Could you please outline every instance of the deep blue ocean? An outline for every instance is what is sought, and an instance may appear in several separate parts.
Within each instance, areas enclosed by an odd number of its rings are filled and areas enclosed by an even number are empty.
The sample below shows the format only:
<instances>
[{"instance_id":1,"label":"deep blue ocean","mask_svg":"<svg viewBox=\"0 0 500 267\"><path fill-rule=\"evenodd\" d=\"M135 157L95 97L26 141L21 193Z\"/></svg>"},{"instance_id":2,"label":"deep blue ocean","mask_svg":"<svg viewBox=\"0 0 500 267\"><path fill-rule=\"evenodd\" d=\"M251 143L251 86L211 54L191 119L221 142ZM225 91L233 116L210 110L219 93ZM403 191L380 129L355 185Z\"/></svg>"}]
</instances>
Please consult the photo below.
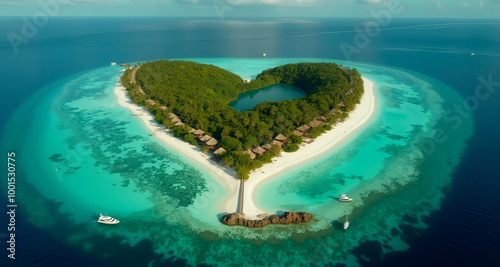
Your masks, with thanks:
<instances>
[{"instance_id":1,"label":"deep blue ocean","mask_svg":"<svg viewBox=\"0 0 500 267\"><path fill-rule=\"evenodd\" d=\"M0 130L4 160L9 152L30 151L19 144L31 145L23 134L37 135L36 126L54 118L41 116L43 110L16 112L24 104L34 105L39 100L56 99L55 103L74 96L59 87L82 77L94 78L83 74L96 72L113 78L113 72L105 69L112 62L124 63L166 58L238 58L261 59L264 52L268 58L314 58L336 60L357 64L379 65L382 73L385 67L427 77L445 85L475 108L471 111L456 111L464 102L451 97L444 108L462 116L463 121L470 121L471 129L462 128L449 116L440 122L450 140L435 142L437 151L452 143L460 131L471 131L455 156L458 162L449 161L451 180L444 185L439 207L427 216L420 217L429 228L412 225L414 210L403 219L408 223L399 226L401 239L408 245L406 249L387 253L378 242L371 241L363 242L347 252L352 261L364 266L500 266L500 178L500 20L400 19L394 19L375 36L371 37L368 44L347 58L341 48L343 43L354 45L358 28L372 19L339 19L275 20L265 19L221 20L209 18L187 19L165 18L54 18L16 51L7 38L8 33L21 33L24 22L18 17L0 17L0 77L1 105ZM19 204L16 215L16 260L7 259L7 181L0 183L3 211L0 220L0 266L159 266L163 265L182 266L190 263L188 256L165 259L155 247L157 238L139 239L133 245L123 242L121 237L110 231L105 238L88 226L90 235L83 238L73 234L82 230L82 224L69 224L65 216L72 216L56 198L45 198L46 192L40 192L45 182L41 171L38 183L28 182L38 179L34 163L19 161L17 167L17 192L29 196L20 199L30 200ZM375 195L369 202L374 204L358 212L357 216L376 214L377 202L398 203L402 192L412 186L411 182L388 195ZM278 250L293 247L288 243L250 241L249 245ZM210 233L202 232L192 238L204 244L222 242ZM294 240L304 246L328 234L319 233L305 237L298 237ZM216 265L222 263L208 258L197 260L197 264ZM72 108L52 106L55 112L73 112ZM424 163L420 174L425 175L434 171ZM169 161L183 166L182 160L173 158ZM431 161L440 153L431 153L426 160ZM14 114L16 119L16 132L12 131ZM436 133L435 140L441 140L442 133ZM293 253L283 250L284 255L292 257ZM266 257L285 257L278 253ZM122 130L121 125L113 125L114 129ZM438 92L445 99L448 92ZM193 177L199 171L192 167ZM113 138L121 139L119 131ZM95 161L95 167L105 163ZM418 190L427 190L423 185Z\"/></svg>"}]
</instances>

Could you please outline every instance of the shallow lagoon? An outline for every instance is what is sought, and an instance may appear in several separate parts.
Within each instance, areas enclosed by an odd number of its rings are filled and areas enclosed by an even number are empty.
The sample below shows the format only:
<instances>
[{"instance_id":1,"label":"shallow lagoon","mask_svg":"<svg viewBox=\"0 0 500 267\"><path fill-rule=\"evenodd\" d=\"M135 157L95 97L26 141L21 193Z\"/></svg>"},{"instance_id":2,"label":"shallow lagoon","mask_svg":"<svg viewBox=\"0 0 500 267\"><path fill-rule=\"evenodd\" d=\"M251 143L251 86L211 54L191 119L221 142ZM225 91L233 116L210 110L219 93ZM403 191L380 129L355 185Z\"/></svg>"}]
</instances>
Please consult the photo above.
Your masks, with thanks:
<instances>
[{"instance_id":1,"label":"shallow lagoon","mask_svg":"<svg viewBox=\"0 0 500 267\"><path fill-rule=\"evenodd\" d=\"M449 181L449 175L464 148L464 141L471 133L472 125L465 125L459 133L451 131L450 142L424 162L418 145L441 125L438 120L448 104L458 100L459 96L443 84L426 76L386 67L361 64L346 64L358 67L362 75L374 81L380 101L378 117L360 134L352 137L334 150L277 176L257 190L257 203L269 211L296 209L312 212L316 219L307 225L267 227L263 229L230 228L218 223L218 204L229 194L217 180L175 152L155 141L136 118L117 104L113 91L115 80L121 73L119 67L106 67L75 75L46 88L45 93L36 96L17 112L22 114L36 106L36 112L30 114L29 127L24 133L9 132L26 138L16 138L23 148L20 154L27 180L19 182L32 186L31 193L19 195L20 200L32 203L27 211L28 220L68 245L100 258L115 260L126 257L127 251L147 241L149 259L214 264L246 261L250 264L262 264L279 260L280 264L340 262L354 264L372 257L368 252L375 250L381 253L408 249L403 238L408 227L426 229L425 217L439 206L443 188ZM287 63L313 61L325 62L333 60L284 58L248 59L189 59L219 66L248 79L265 69ZM97 214L105 211L123 221L118 227L101 227L92 222ZM340 193L347 193L356 200L352 203L338 203L336 199ZM345 214L349 214L351 225L348 232L340 230ZM111 242L123 243L115 248L99 246ZM7 131L14 129L15 115Z\"/></svg>"}]
</instances>

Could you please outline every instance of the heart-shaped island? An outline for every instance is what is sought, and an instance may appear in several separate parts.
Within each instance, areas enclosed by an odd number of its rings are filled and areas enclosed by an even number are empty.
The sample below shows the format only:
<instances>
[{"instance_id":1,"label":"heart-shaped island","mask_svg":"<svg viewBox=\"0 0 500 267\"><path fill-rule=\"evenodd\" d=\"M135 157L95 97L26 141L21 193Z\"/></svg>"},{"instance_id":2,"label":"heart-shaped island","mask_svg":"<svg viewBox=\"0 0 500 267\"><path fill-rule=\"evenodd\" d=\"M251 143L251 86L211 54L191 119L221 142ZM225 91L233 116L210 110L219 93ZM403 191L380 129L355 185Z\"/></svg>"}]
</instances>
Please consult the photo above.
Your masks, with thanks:
<instances>
[{"instance_id":1,"label":"heart-shaped island","mask_svg":"<svg viewBox=\"0 0 500 267\"><path fill-rule=\"evenodd\" d=\"M344 120L360 101L364 92L363 81L359 72L333 63L306 63L288 64L263 71L253 80L244 80L237 75L215 66L186 61L172 60L159 60L128 67L121 79L134 103L145 106L155 117L156 121L170 128L174 135L193 145L201 145L204 152L214 151L214 158L229 167L234 167L239 179L248 179L250 171L272 162L272 158L279 155L282 149L287 152L297 151L302 142L310 143L323 132L331 130L336 123ZM233 110L228 104L241 93L262 88L277 83L282 83L303 89L306 97L289 100L259 103L251 110L242 112Z\"/></svg>"}]
</instances>

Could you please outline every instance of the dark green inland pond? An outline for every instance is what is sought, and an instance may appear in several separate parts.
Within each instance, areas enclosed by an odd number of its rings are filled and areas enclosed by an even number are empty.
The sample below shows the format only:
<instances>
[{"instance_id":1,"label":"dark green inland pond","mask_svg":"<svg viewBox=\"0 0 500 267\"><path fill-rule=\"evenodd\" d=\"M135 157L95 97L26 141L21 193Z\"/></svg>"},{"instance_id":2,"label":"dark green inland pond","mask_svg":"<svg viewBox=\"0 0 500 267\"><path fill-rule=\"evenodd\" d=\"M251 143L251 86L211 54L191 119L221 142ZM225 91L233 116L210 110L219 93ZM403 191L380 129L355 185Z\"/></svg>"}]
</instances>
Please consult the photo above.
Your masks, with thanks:
<instances>
[{"instance_id":1,"label":"dark green inland pond","mask_svg":"<svg viewBox=\"0 0 500 267\"><path fill-rule=\"evenodd\" d=\"M234 111L241 110L239 111L244 111L253 109L257 104L267 101L279 101L295 99L304 97L306 95L304 91L299 88L285 84L279 83L275 84L255 90L250 91L242 93L238 95L238 99L230 102L227 104L232 107Z\"/></svg>"}]
</instances>

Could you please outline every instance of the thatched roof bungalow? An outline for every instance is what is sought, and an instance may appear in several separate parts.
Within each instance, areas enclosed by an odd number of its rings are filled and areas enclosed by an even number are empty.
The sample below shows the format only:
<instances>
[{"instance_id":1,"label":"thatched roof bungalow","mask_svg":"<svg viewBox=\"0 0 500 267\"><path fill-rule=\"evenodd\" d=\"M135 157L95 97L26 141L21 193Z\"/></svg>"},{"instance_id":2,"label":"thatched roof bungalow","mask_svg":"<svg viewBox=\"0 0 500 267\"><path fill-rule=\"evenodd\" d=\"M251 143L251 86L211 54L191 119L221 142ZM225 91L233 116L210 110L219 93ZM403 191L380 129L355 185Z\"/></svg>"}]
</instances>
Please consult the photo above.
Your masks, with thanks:
<instances>
[{"instance_id":1,"label":"thatched roof bungalow","mask_svg":"<svg viewBox=\"0 0 500 267\"><path fill-rule=\"evenodd\" d=\"M169 113L168 116L170 119L177 118L177 115L173 113Z\"/></svg>"},{"instance_id":2,"label":"thatched roof bungalow","mask_svg":"<svg viewBox=\"0 0 500 267\"><path fill-rule=\"evenodd\" d=\"M181 121L177 122L176 121L175 126L185 126L186 124Z\"/></svg>"},{"instance_id":3,"label":"thatched roof bungalow","mask_svg":"<svg viewBox=\"0 0 500 267\"><path fill-rule=\"evenodd\" d=\"M212 137L208 135L205 135L201 137L200 140L200 141L205 143L206 142L210 140L211 138L212 140Z\"/></svg>"},{"instance_id":4,"label":"thatched roof bungalow","mask_svg":"<svg viewBox=\"0 0 500 267\"><path fill-rule=\"evenodd\" d=\"M168 109L166 106L163 106L159 107L160 110L165 111Z\"/></svg>"},{"instance_id":5,"label":"thatched roof bungalow","mask_svg":"<svg viewBox=\"0 0 500 267\"><path fill-rule=\"evenodd\" d=\"M146 101L147 103L153 106L157 104L156 103L154 100L150 99Z\"/></svg>"},{"instance_id":6,"label":"thatched roof bungalow","mask_svg":"<svg viewBox=\"0 0 500 267\"><path fill-rule=\"evenodd\" d=\"M210 149L214 149L215 147L218 143L218 141L214 138L212 138L206 142L205 143L206 146Z\"/></svg>"},{"instance_id":7,"label":"thatched roof bungalow","mask_svg":"<svg viewBox=\"0 0 500 267\"><path fill-rule=\"evenodd\" d=\"M333 116L333 115L337 114L338 111L335 109L331 109L329 112L329 114Z\"/></svg>"},{"instance_id":8,"label":"thatched roof bungalow","mask_svg":"<svg viewBox=\"0 0 500 267\"><path fill-rule=\"evenodd\" d=\"M305 133L297 130L294 130L292 134L296 135L297 136L302 137L304 134Z\"/></svg>"},{"instance_id":9,"label":"thatched roof bungalow","mask_svg":"<svg viewBox=\"0 0 500 267\"><path fill-rule=\"evenodd\" d=\"M284 143L287 141L287 137L284 135L280 133L280 134L277 135L274 140Z\"/></svg>"},{"instance_id":10,"label":"thatched roof bungalow","mask_svg":"<svg viewBox=\"0 0 500 267\"><path fill-rule=\"evenodd\" d=\"M252 152L254 152L254 153L259 155L260 156L266 152L266 150L260 146L257 147L253 149L252 148Z\"/></svg>"},{"instance_id":11,"label":"thatched roof bungalow","mask_svg":"<svg viewBox=\"0 0 500 267\"><path fill-rule=\"evenodd\" d=\"M272 145L270 144L266 144L261 147L264 148L266 150L270 150L272 147Z\"/></svg>"},{"instance_id":12,"label":"thatched roof bungalow","mask_svg":"<svg viewBox=\"0 0 500 267\"><path fill-rule=\"evenodd\" d=\"M145 95L145 93L141 87L139 85L138 91L140 94Z\"/></svg>"},{"instance_id":13,"label":"thatched roof bungalow","mask_svg":"<svg viewBox=\"0 0 500 267\"><path fill-rule=\"evenodd\" d=\"M212 153L216 156L220 156L228 151L221 147L219 148Z\"/></svg>"},{"instance_id":14,"label":"thatched roof bungalow","mask_svg":"<svg viewBox=\"0 0 500 267\"><path fill-rule=\"evenodd\" d=\"M320 121L324 123L327 119L323 116L319 116L315 119L319 121Z\"/></svg>"},{"instance_id":15,"label":"thatched roof bungalow","mask_svg":"<svg viewBox=\"0 0 500 267\"><path fill-rule=\"evenodd\" d=\"M310 128L309 126L304 124L305 125L302 125L296 128L296 130L297 130L301 132L306 133Z\"/></svg>"},{"instance_id":16,"label":"thatched roof bungalow","mask_svg":"<svg viewBox=\"0 0 500 267\"><path fill-rule=\"evenodd\" d=\"M255 154L249 149L247 150L242 152L245 154L246 154L250 155L251 159L255 159L256 158L256 154Z\"/></svg>"},{"instance_id":17,"label":"thatched roof bungalow","mask_svg":"<svg viewBox=\"0 0 500 267\"><path fill-rule=\"evenodd\" d=\"M309 125L310 127L315 128L320 126L324 123L323 122L316 120L314 120L310 122Z\"/></svg>"},{"instance_id":18,"label":"thatched roof bungalow","mask_svg":"<svg viewBox=\"0 0 500 267\"><path fill-rule=\"evenodd\" d=\"M196 138L198 138L202 137L205 133L203 130L199 129L197 130L193 133Z\"/></svg>"},{"instance_id":19,"label":"thatched roof bungalow","mask_svg":"<svg viewBox=\"0 0 500 267\"><path fill-rule=\"evenodd\" d=\"M188 131L188 133L193 134L194 134L195 131L196 133L196 129L192 128Z\"/></svg>"},{"instance_id":20,"label":"thatched roof bungalow","mask_svg":"<svg viewBox=\"0 0 500 267\"><path fill-rule=\"evenodd\" d=\"M175 117L170 120L175 123L180 122L182 121L177 117Z\"/></svg>"},{"instance_id":21,"label":"thatched roof bungalow","mask_svg":"<svg viewBox=\"0 0 500 267\"><path fill-rule=\"evenodd\" d=\"M272 145L271 146L277 145L281 148L283 145L283 143L279 141L274 140L268 144Z\"/></svg>"}]
</instances>

